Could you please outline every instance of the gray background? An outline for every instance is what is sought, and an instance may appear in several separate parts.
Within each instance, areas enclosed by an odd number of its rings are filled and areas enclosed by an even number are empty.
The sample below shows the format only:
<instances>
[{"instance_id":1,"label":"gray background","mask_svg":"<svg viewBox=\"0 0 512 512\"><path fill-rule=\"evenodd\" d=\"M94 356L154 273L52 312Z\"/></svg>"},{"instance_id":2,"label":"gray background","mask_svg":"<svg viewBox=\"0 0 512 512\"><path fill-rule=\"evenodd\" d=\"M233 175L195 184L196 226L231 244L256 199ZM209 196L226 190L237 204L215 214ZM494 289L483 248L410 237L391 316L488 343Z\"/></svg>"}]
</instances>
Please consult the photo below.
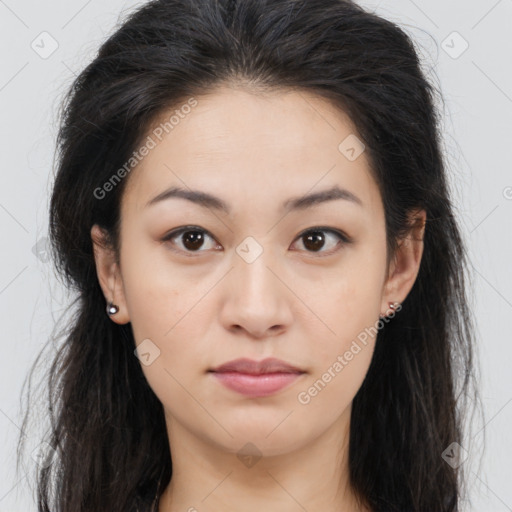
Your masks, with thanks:
<instances>
[{"instance_id":1,"label":"gray background","mask_svg":"<svg viewBox=\"0 0 512 512\"><path fill-rule=\"evenodd\" d=\"M478 324L478 362L481 369L480 384L485 413L485 418L475 418L472 429L472 449L464 464L470 477L472 508L468 503L464 510L491 512L512 511L511 465L512 437L507 436L512 422L512 398L510 317L512 312L512 220L512 175L510 166L512 97L512 0L452 1L401 0L375 1L360 2L366 7L399 24L413 36L423 57L426 71L441 87L445 98L443 136L457 210L472 259L474 282L473 302ZM21 424L20 395L23 382L30 366L41 349L49 344L50 331L66 300L66 293L57 283L44 255L48 198L51 182L59 101L76 74L88 63L101 41L112 32L119 16L141 2L114 0L48 0L44 2L11 0L0 0L0 103L1 107L0 222L1 235L0 306L2 341L0 404L0 471L0 512L29 511L37 510L32 500L32 478L23 469L15 476L15 444ZM35 424L24 431L32 448L37 451L41 434ZM479 461L485 436L485 449Z\"/></svg>"}]
</instances>

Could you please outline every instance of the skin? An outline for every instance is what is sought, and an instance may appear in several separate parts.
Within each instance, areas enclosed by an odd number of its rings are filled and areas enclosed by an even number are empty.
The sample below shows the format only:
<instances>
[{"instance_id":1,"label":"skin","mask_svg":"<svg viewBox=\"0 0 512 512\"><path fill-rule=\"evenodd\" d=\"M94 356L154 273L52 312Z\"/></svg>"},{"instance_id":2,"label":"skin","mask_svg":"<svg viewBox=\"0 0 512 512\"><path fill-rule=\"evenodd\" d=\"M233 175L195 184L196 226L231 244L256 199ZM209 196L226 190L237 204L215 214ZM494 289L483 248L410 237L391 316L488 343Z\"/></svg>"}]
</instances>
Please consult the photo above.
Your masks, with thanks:
<instances>
[{"instance_id":1,"label":"skin","mask_svg":"<svg viewBox=\"0 0 512 512\"><path fill-rule=\"evenodd\" d=\"M121 308L111 319L118 324L131 323L137 346L148 337L161 352L150 365L141 365L147 380L164 407L174 474L160 502L159 512L197 511L361 511L370 509L357 502L348 482L348 447L351 404L367 372L373 352L375 336L370 335L360 351L307 404L299 403L298 394L308 390L350 347L359 334L379 321L379 315L390 314L389 303L403 302L416 280L423 249L424 210L413 212L419 222L404 239L387 267L385 221L381 197L364 152L352 162L337 147L348 135L357 133L349 118L324 99L307 92L285 91L257 94L247 88L223 86L197 99L199 104L132 170L122 199L120 267L104 242L98 225L91 229L99 280L105 296ZM223 387L207 370L238 357L259 360L273 356L301 368L305 372L290 386L267 398L250 398ZM146 203L172 185L205 191L219 197L231 206L231 214L206 208L178 197L145 207ZM279 206L286 200L335 186L346 189L359 198L362 205L346 200L333 200L284 215ZM206 230L203 246L187 243L186 234L162 243L165 234L187 224ZM324 230L324 244L315 249L302 232L320 226L340 230L353 239L347 244ZM247 237L253 237L264 251L250 264L235 251ZM237 455L248 442L261 458L240 460Z\"/></svg>"}]
</instances>

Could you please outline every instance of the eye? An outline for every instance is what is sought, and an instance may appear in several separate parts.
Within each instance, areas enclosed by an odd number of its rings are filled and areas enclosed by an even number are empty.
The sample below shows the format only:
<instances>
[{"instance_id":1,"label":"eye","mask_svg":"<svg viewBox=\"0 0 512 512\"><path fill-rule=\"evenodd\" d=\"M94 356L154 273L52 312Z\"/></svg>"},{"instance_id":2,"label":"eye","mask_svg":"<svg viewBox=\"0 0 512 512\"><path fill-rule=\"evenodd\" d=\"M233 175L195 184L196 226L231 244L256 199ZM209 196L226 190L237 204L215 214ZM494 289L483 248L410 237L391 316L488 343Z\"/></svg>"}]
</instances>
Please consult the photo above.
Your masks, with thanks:
<instances>
[{"instance_id":1,"label":"eye","mask_svg":"<svg viewBox=\"0 0 512 512\"><path fill-rule=\"evenodd\" d=\"M296 240L303 240L303 244L307 252L319 253L323 253L322 256L327 256L337 251L337 248L345 244L351 243L351 239L346 235L340 231L325 227L315 227L301 233ZM327 245L327 250L323 251L321 250Z\"/></svg>"},{"instance_id":2,"label":"eye","mask_svg":"<svg viewBox=\"0 0 512 512\"><path fill-rule=\"evenodd\" d=\"M194 253L204 252L215 247L219 248L222 246L210 243L210 248L207 243L205 248L205 240L211 239L214 243L216 241L209 232L197 226L185 226L169 232L161 241L170 244L172 250L183 253L190 257ZM339 246L351 243L352 239L340 231L325 227L315 227L302 232L295 240L304 240L303 242L306 252L315 253L322 253L322 256L327 256L335 252ZM326 245L329 250L322 250ZM177 245L178 248L172 247ZM175 242L177 239L179 243Z\"/></svg>"},{"instance_id":3,"label":"eye","mask_svg":"<svg viewBox=\"0 0 512 512\"><path fill-rule=\"evenodd\" d=\"M185 226L175 230L166 235L161 241L164 242L170 242L171 249L180 252L188 253L199 252L205 252L200 250L204 245L206 239L214 240L214 238L205 230L196 226ZM173 241L175 238L182 242L178 245L178 250L171 246L176 245ZM207 246L206 250L210 249ZM188 257L191 254L187 254Z\"/></svg>"}]
</instances>

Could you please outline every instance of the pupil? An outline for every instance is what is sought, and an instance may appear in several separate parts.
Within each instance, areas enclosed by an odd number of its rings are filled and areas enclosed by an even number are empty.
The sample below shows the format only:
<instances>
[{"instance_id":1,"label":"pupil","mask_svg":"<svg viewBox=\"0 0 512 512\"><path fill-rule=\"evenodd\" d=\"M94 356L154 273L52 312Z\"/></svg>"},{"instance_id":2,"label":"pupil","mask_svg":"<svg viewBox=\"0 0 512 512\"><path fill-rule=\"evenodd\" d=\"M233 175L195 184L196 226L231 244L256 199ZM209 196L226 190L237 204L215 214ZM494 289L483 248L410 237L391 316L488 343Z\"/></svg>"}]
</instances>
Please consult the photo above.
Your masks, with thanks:
<instances>
[{"instance_id":1,"label":"pupil","mask_svg":"<svg viewBox=\"0 0 512 512\"><path fill-rule=\"evenodd\" d=\"M322 248L324 243L323 236L324 235L320 232L313 232L307 235L306 236L306 240L305 247L310 248L312 248L312 250L318 250ZM307 246L311 243L310 247Z\"/></svg>"},{"instance_id":2,"label":"pupil","mask_svg":"<svg viewBox=\"0 0 512 512\"><path fill-rule=\"evenodd\" d=\"M201 232L197 231L189 231L184 234L184 244L187 249L198 249L201 247L203 240L203 236Z\"/></svg>"}]
</instances>

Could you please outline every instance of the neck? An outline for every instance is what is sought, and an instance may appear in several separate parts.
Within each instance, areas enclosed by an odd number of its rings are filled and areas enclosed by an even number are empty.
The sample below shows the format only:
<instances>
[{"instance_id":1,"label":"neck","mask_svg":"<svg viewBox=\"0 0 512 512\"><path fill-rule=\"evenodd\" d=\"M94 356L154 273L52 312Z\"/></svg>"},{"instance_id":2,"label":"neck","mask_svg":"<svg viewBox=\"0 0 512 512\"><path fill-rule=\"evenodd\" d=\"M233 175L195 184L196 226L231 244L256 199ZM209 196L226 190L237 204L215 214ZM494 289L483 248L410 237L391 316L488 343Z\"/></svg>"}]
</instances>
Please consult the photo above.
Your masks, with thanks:
<instances>
[{"instance_id":1,"label":"neck","mask_svg":"<svg viewBox=\"0 0 512 512\"><path fill-rule=\"evenodd\" d=\"M339 420L307 446L301 446L290 452L269 456L248 453L244 455L224 449L203 438L199 438L171 418L167 418L168 431L172 459L173 473L171 481L161 497L158 512L219 512L233 512L243 510L247 512L289 512L322 510L326 512L337 511L363 512L370 511L367 507L358 503L349 483L348 451L350 408Z\"/></svg>"}]
</instances>

